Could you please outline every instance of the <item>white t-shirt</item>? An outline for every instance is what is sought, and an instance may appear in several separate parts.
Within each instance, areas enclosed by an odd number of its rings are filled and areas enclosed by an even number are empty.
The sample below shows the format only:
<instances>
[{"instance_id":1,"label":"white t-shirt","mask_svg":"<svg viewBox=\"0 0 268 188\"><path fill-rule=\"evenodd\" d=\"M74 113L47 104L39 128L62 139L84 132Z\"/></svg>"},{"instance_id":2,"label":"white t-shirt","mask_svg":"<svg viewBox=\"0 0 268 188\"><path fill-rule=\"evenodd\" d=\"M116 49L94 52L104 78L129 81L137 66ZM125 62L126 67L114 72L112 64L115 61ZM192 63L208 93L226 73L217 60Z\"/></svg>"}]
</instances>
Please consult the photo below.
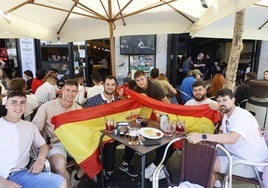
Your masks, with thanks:
<instances>
[{"instance_id":1,"label":"white t-shirt","mask_svg":"<svg viewBox=\"0 0 268 188\"><path fill-rule=\"evenodd\" d=\"M10 172L21 170L25 168L29 161L30 155L29 150L33 147L39 148L45 144L45 140L44 140L36 126L32 123L27 121L22 120L16 123L11 122L7 121L2 117L0 120L0 176L7 178Z\"/></svg>"},{"instance_id":2,"label":"white t-shirt","mask_svg":"<svg viewBox=\"0 0 268 188\"><path fill-rule=\"evenodd\" d=\"M237 142L233 144L224 144L225 148L233 155L235 155L244 159L249 160L255 162L263 162L268 159L268 151L267 146L261 132L261 130L255 118L252 114L246 110L238 107L235 107L234 111L229 118L225 114L222 121L221 129L225 134L232 131L237 133L241 135Z\"/></svg>"},{"instance_id":3,"label":"white t-shirt","mask_svg":"<svg viewBox=\"0 0 268 188\"><path fill-rule=\"evenodd\" d=\"M89 87L87 90L87 99L88 99L94 96L103 92L104 90L104 89L103 85L96 85L92 87Z\"/></svg>"},{"instance_id":4,"label":"white t-shirt","mask_svg":"<svg viewBox=\"0 0 268 188\"><path fill-rule=\"evenodd\" d=\"M204 99L206 100L198 101L194 100L196 99L191 99L185 103L185 105L190 106L196 106L206 104L210 104L212 102L216 103L216 102L209 98Z\"/></svg>"},{"instance_id":5,"label":"white t-shirt","mask_svg":"<svg viewBox=\"0 0 268 188\"><path fill-rule=\"evenodd\" d=\"M78 87L78 92L74 100L75 102L81 105L84 105L86 101L85 94L85 87L80 85Z\"/></svg>"}]
</instances>

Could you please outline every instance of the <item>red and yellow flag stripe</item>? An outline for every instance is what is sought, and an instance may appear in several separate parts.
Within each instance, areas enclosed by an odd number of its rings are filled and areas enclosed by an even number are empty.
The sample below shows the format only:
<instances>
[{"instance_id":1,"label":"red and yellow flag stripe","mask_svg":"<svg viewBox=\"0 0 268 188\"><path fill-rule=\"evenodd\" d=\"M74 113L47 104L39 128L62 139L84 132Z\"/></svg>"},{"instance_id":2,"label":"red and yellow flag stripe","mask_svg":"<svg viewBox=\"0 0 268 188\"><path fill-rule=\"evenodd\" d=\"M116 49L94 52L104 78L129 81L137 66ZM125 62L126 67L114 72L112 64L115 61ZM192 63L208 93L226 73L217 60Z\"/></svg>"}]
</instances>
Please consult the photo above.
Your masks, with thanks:
<instances>
[{"instance_id":1,"label":"red and yellow flag stripe","mask_svg":"<svg viewBox=\"0 0 268 188\"><path fill-rule=\"evenodd\" d=\"M127 117L132 113L144 115L148 117L151 117L152 112L158 113L165 113L169 114L170 120L174 120L178 117L184 119L186 123L186 132L201 132L212 133L214 129L214 123L218 121L220 117L216 111L212 111L207 105L192 107L173 104L166 104L162 102L140 94L126 88L125 91L131 98L118 101L111 103L98 106L69 112L53 117L51 121L55 126L55 133L66 148L80 166L80 167L84 169L91 178L98 174L102 168L99 161L99 139L101 135L100 129L101 130L105 129L105 117L113 117L116 122L123 121L127 121ZM107 137L104 137L104 143L111 139Z\"/></svg>"}]
</instances>

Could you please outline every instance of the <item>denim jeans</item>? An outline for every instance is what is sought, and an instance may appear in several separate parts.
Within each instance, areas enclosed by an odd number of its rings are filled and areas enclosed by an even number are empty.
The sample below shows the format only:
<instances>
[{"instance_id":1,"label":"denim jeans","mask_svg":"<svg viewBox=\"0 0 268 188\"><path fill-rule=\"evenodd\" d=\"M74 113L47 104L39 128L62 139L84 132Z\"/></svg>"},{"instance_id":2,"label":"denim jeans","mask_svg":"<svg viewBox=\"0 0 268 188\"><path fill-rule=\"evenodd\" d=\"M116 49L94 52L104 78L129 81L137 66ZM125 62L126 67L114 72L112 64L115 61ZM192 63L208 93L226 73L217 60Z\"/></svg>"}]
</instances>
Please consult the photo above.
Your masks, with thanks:
<instances>
[{"instance_id":1,"label":"denim jeans","mask_svg":"<svg viewBox=\"0 0 268 188\"><path fill-rule=\"evenodd\" d=\"M20 185L24 188L59 188L62 183L64 182L64 178L62 176L48 172L42 172L37 174L33 174L26 169L24 170L18 171L10 173L9 177L7 179L11 181L13 181Z\"/></svg>"}]
</instances>

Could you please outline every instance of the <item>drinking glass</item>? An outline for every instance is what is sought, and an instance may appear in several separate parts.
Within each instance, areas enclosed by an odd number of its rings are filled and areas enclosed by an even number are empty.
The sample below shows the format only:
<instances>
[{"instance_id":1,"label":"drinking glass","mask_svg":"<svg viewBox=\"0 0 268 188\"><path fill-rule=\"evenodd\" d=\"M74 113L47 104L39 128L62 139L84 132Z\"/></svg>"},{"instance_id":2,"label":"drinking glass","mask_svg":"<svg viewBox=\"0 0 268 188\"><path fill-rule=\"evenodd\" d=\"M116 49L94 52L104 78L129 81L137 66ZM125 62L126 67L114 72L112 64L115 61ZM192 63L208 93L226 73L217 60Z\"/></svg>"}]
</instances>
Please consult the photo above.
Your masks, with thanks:
<instances>
[{"instance_id":1,"label":"drinking glass","mask_svg":"<svg viewBox=\"0 0 268 188\"><path fill-rule=\"evenodd\" d=\"M178 120L180 121L176 121L176 133L183 134L185 133L185 120Z\"/></svg>"},{"instance_id":2,"label":"drinking glass","mask_svg":"<svg viewBox=\"0 0 268 188\"><path fill-rule=\"evenodd\" d=\"M105 128L106 132L111 133L113 133L115 127L114 124L114 119L112 118L107 118L105 121Z\"/></svg>"}]
</instances>

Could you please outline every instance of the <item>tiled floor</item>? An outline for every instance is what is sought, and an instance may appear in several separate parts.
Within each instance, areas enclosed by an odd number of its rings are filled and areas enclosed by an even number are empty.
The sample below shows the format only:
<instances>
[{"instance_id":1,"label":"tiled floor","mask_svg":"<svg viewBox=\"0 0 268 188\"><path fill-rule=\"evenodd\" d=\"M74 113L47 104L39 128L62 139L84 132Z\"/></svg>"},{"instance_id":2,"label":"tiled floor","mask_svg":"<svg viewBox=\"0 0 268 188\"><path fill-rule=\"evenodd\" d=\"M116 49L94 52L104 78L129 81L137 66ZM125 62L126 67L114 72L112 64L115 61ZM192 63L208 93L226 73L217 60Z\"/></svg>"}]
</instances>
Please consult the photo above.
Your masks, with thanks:
<instances>
[{"instance_id":1,"label":"tiled floor","mask_svg":"<svg viewBox=\"0 0 268 188\"><path fill-rule=\"evenodd\" d=\"M136 188L140 187L140 177L136 178L131 178L127 175L119 170L117 167L121 160L123 154L123 150L121 149L117 149L116 163L115 174L115 178L118 184L118 188ZM168 170L170 174L171 181L174 182L178 182L178 179L180 171L180 151L176 151L173 155L168 162L167 167ZM91 180L86 176L85 176L80 183L78 188L83 188L100 187L100 183L99 185L93 184L92 180ZM235 181L233 184L233 188L252 188L256 187L256 186ZM133 159L132 163L135 168L136 169L140 169L140 158L137 154ZM152 152L146 156L146 166L149 165L154 158L154 153ZM162 188L167 187L167 183L166 180L161 180L159 183L159 187ZM148 181L145 182L146 188L150 188L152 187L152 183Z\"/></svg>"}]
</instances>

